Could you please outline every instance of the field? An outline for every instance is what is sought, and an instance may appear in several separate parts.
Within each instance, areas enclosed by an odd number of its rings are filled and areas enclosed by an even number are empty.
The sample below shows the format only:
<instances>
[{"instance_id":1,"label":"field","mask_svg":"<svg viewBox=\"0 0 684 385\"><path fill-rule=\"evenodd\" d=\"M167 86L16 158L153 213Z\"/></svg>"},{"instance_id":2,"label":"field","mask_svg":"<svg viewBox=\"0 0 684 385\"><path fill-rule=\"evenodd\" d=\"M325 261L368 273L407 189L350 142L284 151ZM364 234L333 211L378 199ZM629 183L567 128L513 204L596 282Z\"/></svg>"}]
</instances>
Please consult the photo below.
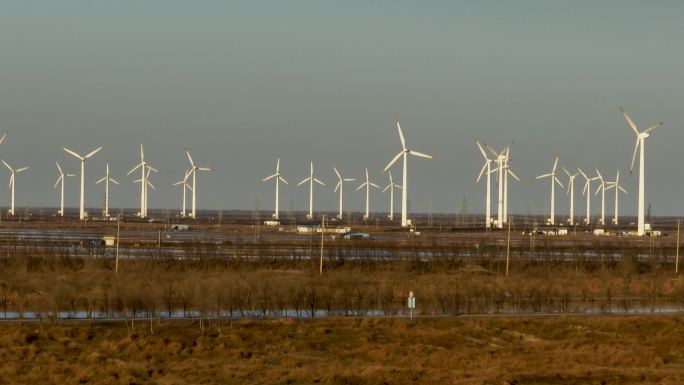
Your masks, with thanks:
<instances>
[{"instance_id":1,"label":"field","mask_svg":"<svg viewBox=\"0 0 684 385\"><path fill-rule=\"evenodd\" d=\"M72 384L405 384L675 384L684 382L684 351L680 348L684 337L684 324L679 316L593 316L529 317L506 318L430 318L409 320L405 318L333 318L312 320L266 319L229 322L183 322L87 323L82 321L55 325L32 323L21 325L13 323L0 326L0 357L3 362L0 372L0 384L39 383Z\"/></svg>"},{"instance_id":2,"label":"field","mask_svg":"<svg viewBox=\"0 0 684 385\"><path fill-rule=\"evenodd\" d=\"M171 231L168 223L122 222L118 263L115 248L98 244L102 236L116 234L116 222L5 222L0 230L0 320L0 360L0 384L34 383L133 384L211 384L256 383L389 384L412 383L439 384L656 384L684 382L684 323L679 319L684 305L684 279L674 271L676 242L671 233L659 238L597 237L582 230L564 237L523 235L523 226L515 229L508 244L507 233L435 226L416 236L386 225L362 225L354 229L370 233L369 240L345 240L330 236L310 235L295 234L288 225L284 230L264 228L240 222L192 223L189 231ZM409 320L405 297L410 289L417 293L416 319Z\"/></svg>"}]
</instances>

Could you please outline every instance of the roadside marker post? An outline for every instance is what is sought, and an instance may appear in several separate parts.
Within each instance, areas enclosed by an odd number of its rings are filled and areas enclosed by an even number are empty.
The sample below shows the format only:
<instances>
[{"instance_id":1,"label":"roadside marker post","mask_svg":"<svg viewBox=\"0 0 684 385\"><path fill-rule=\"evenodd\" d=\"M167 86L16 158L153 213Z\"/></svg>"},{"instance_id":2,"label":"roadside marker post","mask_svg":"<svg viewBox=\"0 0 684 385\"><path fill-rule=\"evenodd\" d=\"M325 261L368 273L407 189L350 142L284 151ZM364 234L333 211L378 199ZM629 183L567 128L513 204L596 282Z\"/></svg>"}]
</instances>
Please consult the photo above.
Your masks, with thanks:
<instances>
[{"instance_id":1,"label":"roadside marker post","mask_svg":"<svg viewBox=\"0 0 684 385\"><path fill-rule=\"evenodd\" d=\"M410 310L410 319L412 319L413 313L413 309L415 309L416 302L416 298L414 296L413 290L409 292L408 301L408 307Z\"/></svg>"}]
</instances>

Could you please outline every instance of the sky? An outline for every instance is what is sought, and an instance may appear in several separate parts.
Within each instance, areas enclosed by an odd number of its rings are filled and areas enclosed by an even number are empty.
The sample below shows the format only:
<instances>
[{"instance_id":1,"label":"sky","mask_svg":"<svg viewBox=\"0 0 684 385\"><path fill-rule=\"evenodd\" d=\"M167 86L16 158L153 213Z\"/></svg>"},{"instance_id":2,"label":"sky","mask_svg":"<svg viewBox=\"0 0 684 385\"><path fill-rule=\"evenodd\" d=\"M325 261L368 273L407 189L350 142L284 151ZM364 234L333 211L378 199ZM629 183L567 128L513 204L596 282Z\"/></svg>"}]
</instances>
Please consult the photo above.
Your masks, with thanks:
<instances>
[{"instance_id":1,"label":"sky","mask_svg":"<svg viewBox=\"0 0 684 385\"><path fill-rule=\"evenodd\" d=\"M684 134L684 51L682 47L684 3L679 1L373 1L158 1L0 1L0 129L10 132L0 151L0 158L15 166L32 166L16 180L18 206L58 206L59 192L52 187L57 175L55 160L71 172L78 172L79 162L60 149L63 145L83 154L101 145L105 148L86 164L87 206L102 206L103 188L93 184L104 172L104 161L110 161L112 176L122 184L111 188L112 207L137 207L140 187L125 173L137 163L139 142L144 142L146 159L162 172L151 178L158 190L150 192L150 208L178 208L182 191L172 186L188 167L183 148L189 148L198 164L215 168L215 172L198 175L198 207L204 209L252 209L258 195L262 211L273 208L274 187L260 180L273 173L277 156L281 158L281 172L289 184L281 192L281 208L307 209L309 189L295 185L308 176L309 161L314 160L316 174L327 186L316 190L316 209L336 210L334 164L348 177L361 178L367 166L373 181L384 186L388 176L380 172L401 148L394 122L400 120L410 148L433 155L436 159L409 158L410 203L412 211L459 212L465 196L468 212L484 212L484 183L474 183L483 161L474 143L476 137L498 149L512 141L511 165L522 181L509 184L510 212L544 214L549 209L549 182L532 179L550 171L555 154L566 168L600 169L611 180L618 169L627 194L621 197L621 214L636 213L637 173L630 177L629 169L635 137L617 109L622 105L641 128L665 121L646 141L646 202L652 205L653 215L682 215L681 192L684 187L680 157ZM347 210L363 211L365 195L353 184L344 191ZM78 179L72 178L67 182L67 207L78 205ZM372 193L371 211L387 210L388 194ZM557 213L567 213L568 198L557 194ZM9 205L9 193L0 188L0 205ZM584 197L575 196L577 212L583 212ZM396 179L402 174L399 164L392 169ZM0 175L6 185L9 173L2 169ZM612 213L612 193L606 203Z\"/></svg>"}]
</instances>

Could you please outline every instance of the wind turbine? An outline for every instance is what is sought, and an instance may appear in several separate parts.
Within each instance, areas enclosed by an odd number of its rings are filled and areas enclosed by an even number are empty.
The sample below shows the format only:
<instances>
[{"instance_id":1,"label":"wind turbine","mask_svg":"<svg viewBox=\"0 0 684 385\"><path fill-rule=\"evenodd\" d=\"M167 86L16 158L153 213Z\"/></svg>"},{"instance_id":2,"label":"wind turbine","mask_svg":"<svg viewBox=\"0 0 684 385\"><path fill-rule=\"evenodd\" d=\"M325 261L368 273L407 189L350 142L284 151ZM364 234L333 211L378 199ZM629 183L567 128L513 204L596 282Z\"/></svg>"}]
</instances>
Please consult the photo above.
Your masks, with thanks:
<instances>
[{"instance_id":1,"label":"wind turbine","mask_svg":"<svg viewBox=\"0 0 684 385\"><path fill-rule=\"evenodd\" d=\"M106 173L104 177L99 180L94 184L98 184L104 181L105 185L105 200L103 213L104 217L110 217L109 210L109 184L110 180L113 184L120 185L117 181L110 177L109 166L109 162L106 162Z\"/></svg>"},{"instance_id":2,"label":"wind turbine","mask_svg":"<svg viewBox=\"0 0 684 385\"><path fill-rule=\"evenodd\" d=\"M192 176L192 204L191 215L193 219L196 219L196 192L197 194L196 177L197 171L213 171L213 168L201 167L196 166L193 160L188 149L186 149L186 153L191 166L190 172Z\"/></svg>"},{"instance_id":3,"label":"wind turbine","mask_svg":"<svg viewBox=\"0 0 684 385\"><path fill-rule=\"evenodd\" d=\"M152 171L158 172L150 166L146 164L144 168L145 172L142 178L134 181L134 183L141 183L143 186L142 190L143 192L143 201L141 207L141 218L146 218L148 213L148 187L151 187L156 190L155 186L148 180Z\"/></svg>"},{"instance_id":4,"label":"wind turbine","mask_svg":"<svg viewBox=\"0 0 684 385\"><path fill-rule=\"evenodd\" d=\"M483 157L485 161L477 178L476 183L480 183L479 182L482 177L485 173L487 178L486 183L486 194L485 217L485 222L486 228L490 228L492 220L491 219L491 164L495 161L489 158L486 152L483 147L477 139L476 144Z\"/></svg>"},{"instance_id":5,"label":"wind turbine","mask_svg":"<svg viewBox=\"0 0 684 385\"><path fill-rule=\"evenodd\" d=\"M181 217L186 217L186 189L190 189L192 192L192 188L188 183L188 179L191 172L188 170L185 174L183 179L177 182L173 183L173 187L174 186L182 185L183 190L182 201L182 206Z\"/></svg>"},{"instance_id":6,"label":"wind turbine","mask_svg":"<svg viewBox=\"0 0 684 385\"><path fill-rule=\"evenodd\" d=\"M343 188L344 182L349 182L357 180L354 178L343 178L339 171L334 167L333 168L333 169L338 178L338 182L334 190L337 193L339 189L339 208L338 219L342 219L343 217Z\"/></svg>"},{"instance_id":7,"label":"wind turbine","mask_svg":"<svg viewBox=\"0 0 684 385\"><path fill-rule=\"evenodd\" d=\"M575 225L574 220L574 181L576 177L581 174L578 172L572 174L564 167L562 167L563 171L564 171L568 178L568 194L570 197L570 202L569 217L568 221L570 227Z\"/></svg>"},{"instance_id":8,"label":"wind turbine","mask_svg":"<svg viewBox=\"0 0 684 385\"><path fill-rule=\"evenodd\" d=\"M583 195L586 195L586 217L584 222L587 226L591 224L590 212L591 200L591 181L598 179L595 177L589 178L582 170L578 168L578 170L585 179L585 184L583 190Z\"/></svg>"},{"instance_id":9,"label":"wind turbine","mask_svg":"<svg viewBox=\"0 0 684 385\"><path fill-rule=\"evenodd\" d=\"M15 186L16 174L17 174L26 170L30 168L28 166L20 168L15 170L6 162L2 159L2 163L7 167L11 174L9 182L9 187L11 190L11 207L9 211L10 215L14 216L15 212Z\"/></svg>"},{"instance_id":10,"label":"wind turbine","mask_svg":"<svg viewBox=\"0 0 684 385\"><path fill-rule=\"evenodd\" d=\"M392 175L390 170L389 173L389 177L390 183L383 189L383 193L389 189L390 191L390 206L389 213L388 217L390 221L393 221L394 207L394 188L401 189L401 186L397 185L393 180Z\"/></svg>"},{"instance_id":11,"label":"wind turbine","mask_svg":"<svg viewBox=\"0 0 684 385\"><path fill-rule=\"evenodd\" d=\"M620 173L618 169L615 182L607 182L611 185L605 189L608 189L615 188L615 208L613 221L612 221L614 225L618 225L619 220L618 209L619 208L618 203L618 196L620 191L621 191L626 194L627 192L619 183L619 179Z\"/></svg>"},{"instance_id":12,"label":"wind turbine","mask_svg":"<svg viewBox=\"0 0 684 385\"><path fill-rule=\"evenodd\" d=\"M510 168L509 162L510 160L510 144L506 149L503 171L504 169L503 180L504 178L503 196L503 223L508 223L508 176L511 176L519 182L520 180L514 172Z\"/></svg>"},{"instance_id":13,"label":"wind turbine","mask_svg":"<svg viewBox=\"0 0 684 385\"><path fill-rule=\"evenodd\" d=\"M640 149L639 187L638 198L638 224L637 235L642 236L645 234L644 209L645 195L644 189L645 183L644 151L645 139L650 136L650 132L659 126L664 125L662 121L652 126L641 132L640 133L636 125L627 114L621 106L620 111L622 112L625 119L636 135L636 142L630 169L630 175L633 169L636 156L637 150Z\"/></svg>"},{"instance_id":14,"label":"wind turbine","mask_svg":"<svg viewBox=\"0 0 684 385\"><path fill-rule=\"evenodd\" d=\"M97 148L86 155L82 156L75 152L67 148L63 147L63 150L77 158L81 161L80 186L80 207L79 216L80 220L84 220L86 218L85 205L85 160L90 158L102 149L102 147Z\"/></svg>"},{"instance_id":15,"label":"wind turbine","mask_svg":"<svg viewBox=\"0 0 684 385\"><path fill-rule=\"evenodd\" d=\"M432 156L416 151L407 148L404 136L399 122L397 120L396 125L402 146L402 150L394 157L384 169L383 172L388 170L400 157L403 157L403 170L402 193L402 217L401 226L405 228L408 224L407 216L408 214L408 193L407 170L407 159L409 154L419 157L431 159L433 158Z\"/></svg>"},{"instance_id":16,"label":"wind turbine","mask_svg":"<svg viewBox=\"0 0 684 385\"><path fill-rule=\"evenodd\" d=\"M128 175L132 174L136 170L140 167L141 173L141 178L133 183L136 183L139 181L146 180L150 170L158 173L158 170L145 161L144 154L144 149L142 141L140 144L140 163L133 167L127 174ZM146 205L147 201L147 191L148 183L141 183L140 210L139 217L144 219L147 215L147 209Z\"/></svg>"},{"instance_id":17,"label":"wind turbine","mask_svg":"<svg viewBox=\"0 0 684 385\"><path fill-rule=\"evenodd\" d=\"M370 203L370 187L378 188L379 190L379 186L369 180L369 177L368 170L366 167L365 172L365 182L359 186L358 186L356 190L358 191L363 188L365 187L366 189L366 198L365 213L364 217L365 221L370 219L369 215L370 215L369 209Z\"/></svg>"},{"instance_id":18,"label":"wind turbine","mask_svg":"<svg viewBox=\"0 0 684 385\"><path fill-rule=\"evenodd\" d=\"M596 196L601 191L601 216L599 220L600 224L605 226L605 191L608 184L603 178L601 174L598 169L596 169L597 177L595 178L601 181L595 193Z\"/></svg>"},{"instance_id":19,"label":"wind turbine","mask_svg":"<svg viewBox=\"0 0 684 385\"><path fill-rule=\"evenodd\" d=\"M53 188L54 188L58 187L56 186L61 183L60 208L59 213L62 218L64 215L64 187L65 177L72 177L76 174L72 174L64 173L61 167L58 162L55 162L58 169L59 175L57 180Z\"/></svg>"},{"instance_id":20,"label":"wind turbine","mask_svg":"<svg viewBox=\"0 0 684 385\"><path fill-rule=\"evenodd\" d=\"M497 218L496 224L498 228L503 228L503 224L507 222L507 180L508 174L510 174L519 181L519 179L510 169L508 165L508 161L510 149L510 145L506 146L503 151L498 152L486 144L486 147L496 158L497 167L493 170L489 170L489 174L496 172L498 180L497 184L498 186L498 195Z\"/></svg>"},{"instance_id":21,"label":"wind turbine","mask_svg":"<svg viewBox=\"0 0 684 385\"><path fill-rule=\"evenodd\" d=\"M282 182L288 184L281 176L280 171L280 160L278 157L277 161L275 174L269 176L263 179L262 182L265 182L271 179L275 179L275 210L273 215L274 219L279 220L279 183Z\"/></svg>"},{"instance_id":22,"label":"wind turbine","mask_svg":"<svg viewBox=\"0 0 684 385\"><path fill-rule=\"evenodd\" d=\"M307 215L307 219L313 219L313 209L314 195L313 191L314 191L313 187L315 182L323 186L326 186L323 182L314 177L313 164L313 160L310 164L310 176L300 182L297 186L300 186L308 181L310 185L309 188L309 211Z\"/></svg>"},{"instance_id":23,"label":"wind turbine","mask_svg":"<svg viewBox=\"0 0 684 385\"><path fill-rule=\"evenodd\" d=\"M555 225L555 183L558 183L562 188L564 187L560 180L556 177L556 170L559 157L557 155L555 158L553 167L550 173L544 174L536 177L537 180L548 177L550 177L551 187L551 196L550 217L548 221L550 225Z\"/></svg>"}]
</instances>

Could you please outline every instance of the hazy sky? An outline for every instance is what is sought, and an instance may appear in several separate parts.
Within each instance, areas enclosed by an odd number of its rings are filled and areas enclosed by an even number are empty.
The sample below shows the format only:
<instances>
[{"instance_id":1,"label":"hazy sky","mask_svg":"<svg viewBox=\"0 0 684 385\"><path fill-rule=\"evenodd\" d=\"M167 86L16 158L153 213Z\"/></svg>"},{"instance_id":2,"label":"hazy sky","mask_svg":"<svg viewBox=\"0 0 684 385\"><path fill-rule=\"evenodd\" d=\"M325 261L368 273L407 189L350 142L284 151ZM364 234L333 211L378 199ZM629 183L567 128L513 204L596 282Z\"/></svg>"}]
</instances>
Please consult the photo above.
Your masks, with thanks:
<instances>
[{"instance_id":1,"label":"hazy sky","mask_svg":"<svg viewBox=\"0 0 684 385\"><path fill-rule=\"evenodd\" d=\"M282 159L282 174L290 184L283 189L281 206L304 210L308 203L307 188L294 186L308 175L308 160L315 160L317 174L328 186L317 190L317 207L335 210L333 163L346 175L360 178L366 166L377 183L385 186L387 176L379 173L400 148L393 120L400 118L410 147L436 156L434 160L409 159L410 200L414 211L427 211L430 200L435 211L457 212L465 195L470 213L483 210L484 184L474 184L482 162L474 144L475 136L498 148L513 140L512 165L523 182L510 184L510 206L512 212L548 212L549 182L532 181L534 176L549 171L555 153L566 168L602 169L612 179L619 167L628 195L621 197L623 214L635 213L637 177L628 174L635 137L617 110L622 104L642 128L662 119L666 122L646 141L647 197L655 215L682 214L681 198L684 185L681 161L684 121L684 3L680 1L321 1L5 1L0 2L0 129L11 131L0 151L0 157L15 166L31 165L31 169L17 178L18 206L57 206L59 195L52 187L56 177L55 159L74 172L79 164L59 148L64 145L85 153L102 144L105 149L87 164L88 206L101 206L103 189L91 184L102 175L106 159L122 186L112 188L112 206L137 207L139 190L124 173L137 162L139 141L145 142L147 159L163 173L151 179L159 189L150 193L150 207L178 207L181 192L170 184L181 177L187 164L182 150L188 146L199 164L215 167L217 171L199 176L199 207L210 209L251 209L258 193L264 210L273 207L273 186L260 180L273 172L277 155ZM346 187L348 208L362 211L364 194ZM77 206L77 177L68 184L67 205ZM388 197L374 194L371 209L386 209ZM567 212L567 197L559 193L557 211ZM1 188L0 205L9 204L7 189ZM576 196L577 211L583 210L584 199ZM0 170L4 186L10 174Z\"/></svg>"}]
</instances>

